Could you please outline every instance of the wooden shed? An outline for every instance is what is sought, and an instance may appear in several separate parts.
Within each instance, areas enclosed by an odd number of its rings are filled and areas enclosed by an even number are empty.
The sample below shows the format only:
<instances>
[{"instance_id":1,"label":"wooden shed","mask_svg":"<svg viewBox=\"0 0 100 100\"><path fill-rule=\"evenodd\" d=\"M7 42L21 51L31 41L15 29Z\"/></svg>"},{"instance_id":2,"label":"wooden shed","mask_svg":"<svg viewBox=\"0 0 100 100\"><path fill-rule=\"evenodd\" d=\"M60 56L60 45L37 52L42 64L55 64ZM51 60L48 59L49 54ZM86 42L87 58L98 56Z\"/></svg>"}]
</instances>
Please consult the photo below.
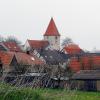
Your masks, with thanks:
<instances>
[{"instance_id":1,"label":"wooden shed","mask_svg":"<svg viewBox=\"0 0 100 100\"><path fill-rule=\"evenodd\" d=\"M73 87L76 88L89 91L100 91L100 70L82 70L78 72L73 75L71 79L72 80L74 85L71 87L75 86Z\"/></svg>"}]
</instances>

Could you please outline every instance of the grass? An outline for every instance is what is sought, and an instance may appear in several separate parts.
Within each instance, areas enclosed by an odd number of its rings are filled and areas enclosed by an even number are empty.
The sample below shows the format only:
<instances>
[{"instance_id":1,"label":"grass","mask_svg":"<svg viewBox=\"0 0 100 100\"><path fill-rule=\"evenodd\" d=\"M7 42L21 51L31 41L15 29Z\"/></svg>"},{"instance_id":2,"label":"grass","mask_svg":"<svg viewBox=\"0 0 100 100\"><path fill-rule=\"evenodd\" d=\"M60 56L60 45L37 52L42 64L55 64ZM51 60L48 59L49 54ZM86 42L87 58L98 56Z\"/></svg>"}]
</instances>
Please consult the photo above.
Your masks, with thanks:
<instances>
[{"instance_id":1,"label":"grass","mask_svg":"<svg viewBox=\"0 0 100 100\"><path fill-rule=\"evenodd\" d=\"M100 92L87 92L77 91L73 90L73 91L68 90L56 89L46 89L46 88L44 89L40 88L42 89L37 88L39 89L25 88L19 88L10 86L6 84L0 84L0 100L100 100Z\"/></svg>"}]
</instances>

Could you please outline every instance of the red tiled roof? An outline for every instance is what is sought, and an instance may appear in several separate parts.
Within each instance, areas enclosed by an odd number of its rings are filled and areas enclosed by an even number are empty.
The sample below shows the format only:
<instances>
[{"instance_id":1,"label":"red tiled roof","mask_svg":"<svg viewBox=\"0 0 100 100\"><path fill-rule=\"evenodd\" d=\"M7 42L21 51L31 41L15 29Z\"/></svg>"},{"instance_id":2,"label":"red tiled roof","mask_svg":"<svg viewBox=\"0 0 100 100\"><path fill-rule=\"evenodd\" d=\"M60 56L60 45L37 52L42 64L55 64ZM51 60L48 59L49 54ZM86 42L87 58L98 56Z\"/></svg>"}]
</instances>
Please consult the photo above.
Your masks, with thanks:
<instances>
[{"instance_id":1,"label":"red tiled roof","mask_svg":"<svg viewBox=\"0 0 100 100\"><path fill-rule=\"evenodd\" d=\"M34 55L34 57L32 54L32 56L25 53L17 52L9 52L9 54L11 54L15 55L16 58L18 63L21 64L22 64L26 65L24 64L29 65L35 65L33 64L39 65L45 63L43 61Z\"/></svg>"},{"instance_id":2,"label":"red tiled roof","mask_svg":"<svg viewBox=\"0 0 100 100\"><path fill-rule=\"evenodd\" d=\"M95 68L98 67L100 68L100 56L94 56L96 55L92 56L93 57L89 58L90 59L90 63L92 63L92 64Z\"/></svg>"},{"instance_id":3,"label":"red tiled roof","mask_svg":"<svg viewBox=\"0 0 100 100\"><path fill-rule=\"evenodd\" d=\"M4 66L5 65L9 65L11 62L13 58L13 54L9 54L6 52L0 51L0 59Z\"/></svg>"},{"instance_id":4,"label":"red tiled roof","mask_svg":"<svg viewBox=\"0 0 100 100\"><path fill-rule=\"evenodd\" d=\"M14 42L3 42L3 44L9 51L13 51L22 52L21 48Z\"/></svg>"},{"instance_id":5,"label":"red tiled roof","mask_svg":"<svg viewBox=\"0 0 100 100\"><path fill-rule=\"evenodd\" d=\"M69 64L70 67L72 71L76 72L80 70L80 66L81 66L80 62L78 62L78 60L74 58L72 59L71 60Z\"/></svg>"},{"instance_id":6,"label":"red tiled roof","mask_svg":"<svg viewBox=\"0 0 100 100\"><path fill-rule=\"evenodd\" d=\"M50 21L50 22L44 35L45 36L60 36L60 35L54 21L52 17Z\"/></svg>"},{"instance_id":7,"label":"red tiled roof","mask_svg":"<svg viewBox=\"0 0 100 100\"><path fill-rule=\"evenodd\" d=\"M31 65L36 64L36 65L43 64L45 63L42 61L42 60L35 56L31 56L25 53L17 52L8 52L0 51L0 59L4 66L5 65L9 66L10 65L12 60L15 55L16 58L18 63L21 64Z\"/></svg>"},{"instance_id":8,"label":"red tiled roof","mask_svg":"<svg viewBox=\"0 0 100 100\"><path fill-rule=\"evenodd\" d=\"M49 44L49 42L48 41L40 40L28 40L28 42L31 47L31 48L40 49L48 46Z\"/></svg>"},{"instance_id":9,"label":"red tiled roof","mask_svg":"<svg viewBox=\"0 0 100 100\"><path fill-rule=\"evenodd\" d=\"M87 70L96 69L100 69L100 56L96 56L92 55L92 56L89 57L89 56L80 57L79 62L77 57L75 58L73 58L71 59L69 64L71 69L76 72L80 70Z\"/></svg>"},{"instance_id":10,"label":"red tiled roof","mask_svg":"<svg viewBox=\"0 0 100 100\"><path fill-rule=\"evenodd\" d=\"M82 50L78 45L74 44L69 44L69 45L64 47L65 52L67 52L69 54L76 54L81 52Z\"/></svg>"}]
</instances>

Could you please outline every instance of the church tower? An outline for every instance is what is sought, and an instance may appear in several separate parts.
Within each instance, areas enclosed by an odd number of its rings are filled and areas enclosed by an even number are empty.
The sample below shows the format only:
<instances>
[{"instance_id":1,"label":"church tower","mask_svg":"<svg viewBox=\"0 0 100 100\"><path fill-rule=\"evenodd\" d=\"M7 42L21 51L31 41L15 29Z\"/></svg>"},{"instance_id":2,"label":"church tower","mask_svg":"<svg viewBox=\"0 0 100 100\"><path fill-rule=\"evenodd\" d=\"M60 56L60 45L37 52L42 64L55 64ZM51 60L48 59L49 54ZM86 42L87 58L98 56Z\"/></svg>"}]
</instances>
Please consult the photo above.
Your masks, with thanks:
<instances>
[{"instance_id":1,"label":"church tower","mask_svg":"<svg viewBox=\"0 0 100 100\"><path fill-rule=\"evenodd\" d=\"M50 46L48 47L53 50L55 49L56 50L60 50L60 33L59 33L54 21L52 17L50 21L50 22L44 35L44 40L48 41Z\"/></svg>"}]
</instances>

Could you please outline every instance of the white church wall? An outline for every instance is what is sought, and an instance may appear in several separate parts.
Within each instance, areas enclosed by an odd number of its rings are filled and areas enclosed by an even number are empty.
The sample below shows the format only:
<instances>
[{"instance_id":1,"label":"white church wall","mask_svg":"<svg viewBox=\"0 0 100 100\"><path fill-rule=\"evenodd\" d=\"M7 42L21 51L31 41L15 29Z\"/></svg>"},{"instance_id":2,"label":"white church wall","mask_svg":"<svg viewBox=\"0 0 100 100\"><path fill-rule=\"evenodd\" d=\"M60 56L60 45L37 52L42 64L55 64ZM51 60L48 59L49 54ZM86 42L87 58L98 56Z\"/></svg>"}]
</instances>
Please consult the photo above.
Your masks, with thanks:
<instances>
[{"instance_id":1,"label":"white church wall","mask_svg":"<svg viewBox=\"0 0 100 100\"><path fill-rule=\"evenodd\" d=\"M44 36L44 40L47 40L50 44L49 48L51 49L60 50L60 36Z\"/></svg>"}]
</instances>

